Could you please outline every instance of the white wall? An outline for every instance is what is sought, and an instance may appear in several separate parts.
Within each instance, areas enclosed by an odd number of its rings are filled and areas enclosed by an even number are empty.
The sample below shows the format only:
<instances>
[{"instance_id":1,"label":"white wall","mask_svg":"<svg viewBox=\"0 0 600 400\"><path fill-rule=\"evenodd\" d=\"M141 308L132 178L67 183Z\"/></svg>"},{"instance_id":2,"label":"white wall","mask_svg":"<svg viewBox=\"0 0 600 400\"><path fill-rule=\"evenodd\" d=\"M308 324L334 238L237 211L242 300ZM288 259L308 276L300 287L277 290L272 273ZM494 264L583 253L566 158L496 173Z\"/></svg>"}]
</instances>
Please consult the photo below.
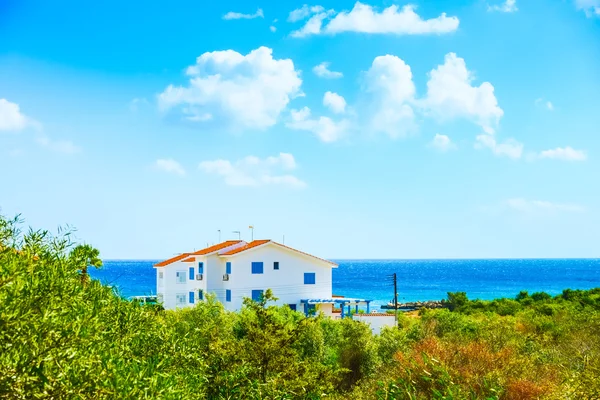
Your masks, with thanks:
<instances>
[{"instance_id":1,"label":"white wall","mask_svg":"<svg viewBox=\"0 0 600 400\"><path fill-rule=\"evenodd\" d=\"M167 309L174 309L177 307L176 298L177 294L185 294L185 300L183 307L194 306L189 303L189 291L195 291L195 302L197 302L199 288L206 292L206 275L207 270L205 257L196 257L196 262L186 262L178 261L163 267L156 267L157 287L157 293L162 294L163 300L163 306ZM198 271L198 264L201 260L205 263L204 270L204 278L202 281L192 280L189 279L189 268L194 266L194 278ZM185 283L177 283L176 271L183 271L185 276ZM160 272L163 272L164 285L160 286L158 278Z\"/></svg>"},{"instance_id":2,"label":"white wall","mask_svg":"<svg viewBox=\"0 0 600 400\"><path fill-rule=\"evenodd\" d=\"M381 314L381 315L373 314L354 314L352 319L359 321L367 323L371 327L373 334L379 334L381 330L385 325L391 327L395 326L395 316L392 314Z\"/></svg>"},{"instance_id":3,"label":"white wall","mask_svg":"<svg viewBox=\"0 0 600 400\"><path fill-rule=\"evenodd\" d=\"M205 293L214 293L228 310L240 310L244 297L251 297L252 290L265 290L270 288L278 299L277 305L296 304L297 311L303 312L304 308L299 300L310 298L332 298L332 268L329 264L273 244L266 245L230 256L220 256L216 254L205 256L196 256L196 262L190 263L179 261L163 267L157 267L157 293L163 294L163 305L167 310L176 308L176 296L180 293L186 296L184 307L194 306L188 302L188 292L203 289ZM204 262L204 276L202 281L190 281L188 268L193 266L197 275L198 262ZM263 262L263 274L252 274L251 262ZM304 272L315 272L315 284L304 284ZM185 271L186 284L176 284L176 271ZM231 262L232 272L228 281L223 281L227 261ZM164 287L158 285L158 271L164 272ZM232 290L231 302L226 302L226 289ZM279 261L279 270L274 270L274 261ZM331 314L331 310L323 309L327 315Z\"/></svg>"},{"instance_id":4,"label":"white wall","mask_svg":"<svg viewBox=\"0 0 600 400\"><path fill-rule=\"evenodd\" d=\"M290 304L296 304L297 311L303 311L303 306L300 302L301 299L312 298L332 298L332 267L325 263L273 244L268 244L258 248L249 250L225 258L233 264L229 282L223 282L223 288L232 290L232 303L224 303L227 309L237 310L241 308L243 297L251 297L251 289L264 290L271 288L275 296L279 298L277 305ZM251 262L263 262L263 274L252 274ZM315 272L315 284L304 285L304 272ZM274 261L279 261L279 270L274 270Z\"/></svg>"}]
</instances>

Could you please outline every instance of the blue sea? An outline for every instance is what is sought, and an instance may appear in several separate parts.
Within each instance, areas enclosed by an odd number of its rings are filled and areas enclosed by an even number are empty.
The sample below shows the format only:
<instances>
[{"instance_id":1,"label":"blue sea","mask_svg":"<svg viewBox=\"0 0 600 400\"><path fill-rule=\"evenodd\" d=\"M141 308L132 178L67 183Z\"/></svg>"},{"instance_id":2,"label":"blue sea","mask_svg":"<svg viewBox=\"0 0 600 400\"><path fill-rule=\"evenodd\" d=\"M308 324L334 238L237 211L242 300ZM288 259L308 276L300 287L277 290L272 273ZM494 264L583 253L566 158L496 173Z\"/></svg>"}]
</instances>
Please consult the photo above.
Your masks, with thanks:
<instances>
[{"instance_id":1,"label":"blue sea","mask_svg":"<svg viewBox=\"0 0 600 400\"><path fill-rule=\"evenodd\" d=\"M393 296L393 288L389 275L397 273L399 302L434 300L446 298L447 292L465 291L470 299L491 299L503 297L515 297L522 289L530 292L543 291L553 295L561 293L563 289L587 289L600 287L600 259L499 259L471 260L337 260L339 267L333 270L333 294L349 297L372 299L374 305L386 304ZM146 295L155 294L155 272L152 266L157 260L105 260L103 269L90 271L91 276L117 288L122 296Z\"/></svg>"}]
</instances>

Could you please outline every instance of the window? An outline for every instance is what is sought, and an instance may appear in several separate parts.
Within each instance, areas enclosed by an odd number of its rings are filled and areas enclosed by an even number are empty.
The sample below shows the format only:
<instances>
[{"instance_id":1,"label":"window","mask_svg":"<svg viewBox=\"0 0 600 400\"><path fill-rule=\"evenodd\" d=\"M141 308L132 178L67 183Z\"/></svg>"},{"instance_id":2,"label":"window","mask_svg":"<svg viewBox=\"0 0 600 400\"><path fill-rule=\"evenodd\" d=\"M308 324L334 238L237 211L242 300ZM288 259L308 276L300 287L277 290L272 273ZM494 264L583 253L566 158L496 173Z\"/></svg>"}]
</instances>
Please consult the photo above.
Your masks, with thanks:
<instances>
[{"instance_id":1,"label":"window","mask_svg":"<svg viewBox=\"0 0 600 400\"><path fill-rule=\"evenodd\" d=\"M199 262L198 265L198 272L199 274L203 274L203 262Z\"/></svg>"},{"instance_id":2,"label":"window","mask_svg":"<svg viewBox=\"0 0 600 400\"><path fill-rule=\"evenodd\" d=\"M179 305L184 305L186 302L186 295L184 294L177 294L176 297L176 304Z\"/></svg>"},{"instance_id":3,"label":"window","mask_svg":"<svg viewBox=\"0 0 600 400\"><path fill-rule=\"evenodd\" d=\"M176 282L179 283L186 283L186 278L185 271L176 271Z\"/></svg>"},{"instance_id":4,"label":"window","mask_svg":"<svg viewBox=\"0 0 600 400\"><path fill-rule=\"evenodd\" d=\"M296 311L297 309L297 305L295 304L288 304L288 306L291 310Z\"/></svg>"},{"instance_id":5,"label":"window","mask_svg":"<svg viewBox=\"0 0 600 400\"><path fill-rule=\"evenodd\" d=\"M279 262L274 262L274 270L279 270Z\"/></svg>"},{"instance_id":6,"label":"window","mask_svg":"<svg viewBox=\"0 0 600 400\"><path fill-rule=\"evenodd\" d=\"M226 302L231 302L231 290L227 289L226 292Z\"/></svg>"},{"instance_id":7,"label":"window","mask_svg":"<svg viewBox=\"0 0 600 400\"><path fill-rule=\"evenodd\" d=\"M190 304L194 304L194 302L195 296L193 291L189 292L189 302Z\"/></svg>"},{"instance_id":8,"label":"window","mask_svg":"<svg viewBox=\"0 0 600 400\"><path fill-rule=\"evenodd\" d=\"M158 273L158 278L162 280L164 276L164 271L163 273L162 271Z\"/></svg>"},{"instance_id":9,"label":"window","mask_svg":"<svg viewBox=\"0 0 600 400\"><path fill-rule=\"evenodd\" d=\"M158 285L160 286L164 286L164 272L160 271L158 274Z\"/></svg>"},{"instance_id":10,"label":"window","mask_svg":"<svg viewBox=\"0 0 600 400\"><path fill-rule=\"evenodd\" d=\"M231 262L226 262L226 274L231 274Z\"/></svg>"},{"instance_id":11,"label":"window","mask_svg":"<svg viewBox=\"0 0 600 400\"><path fill-rule=\"evenodd\" d=\"M315 275L315 273L304 273L304 284L315 284L316 280Z\"/></svg>"},{"instance_id":12,"label":"window","mask_svg":"<svg viewBox=\"0 0 600 400\"><path fill-rule=\"evenodd\" d=\"M161 304L164 302L164 295L161 293L160 292L157 296L157 301L160 305Z\"/></svg>"},{"instance_id":13,"label":"window","mask_svg":"<svg viewBox=\"0 0 600 400\"><path fill-rule=\"evenodd\" d=\"M263 290L252 290L251 295L252 300L257 302L261 300L263 295Z\"/></svg>"},{"instance_id":14,"label":"window","mask_svg":"<svg viewBox=\"0 0 600 400\"><path fill-rule=\"evenodd\" d=\"M252 262L252 274L263 274L263 262Z\"/></svg>"},{"instance_id":15,"label":"window","mask_svg":"<svg viewBox=\"0 0 600 400\"><path fill-rule=\"evenodd\" d=\"M198 300L203 300L203 292L200 288L200 290L198 290Z\"/></svg>"},{"instance_id":16,"label":"window","mask_svg":"<svg viewBox=\"0 0 600 400\"><path fill-rule=\"evenodd\" d=\"M189 278L190 280L194 280L195 278L195 271L194 267L190 267L189 270Z\"/></svg>"}]
</instances>

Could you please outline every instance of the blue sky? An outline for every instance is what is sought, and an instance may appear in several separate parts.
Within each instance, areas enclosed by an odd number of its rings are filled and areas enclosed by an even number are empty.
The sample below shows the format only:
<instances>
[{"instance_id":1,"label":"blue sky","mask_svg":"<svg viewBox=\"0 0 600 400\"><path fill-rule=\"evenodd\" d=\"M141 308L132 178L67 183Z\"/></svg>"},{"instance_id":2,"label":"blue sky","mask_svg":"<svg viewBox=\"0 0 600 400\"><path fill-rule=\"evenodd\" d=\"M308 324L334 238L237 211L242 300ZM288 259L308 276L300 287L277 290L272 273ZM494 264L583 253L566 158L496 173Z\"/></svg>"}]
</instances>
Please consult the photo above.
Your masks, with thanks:
<instances>
[{"instance_id":1,"label":"blue sky","mask_svg":"<svg viewBox=\"0 0 600 400\"><path fill-rule=\"evenodd\" d=\"M256 2L144 1L87 3L0 0L0 204L2 215L22 214L28 225L52 229L67 223L77 228L77 237L98 247L105 258L164 258L218 241L218 229L223 237L250 239L249 225L255 225L255 238L271 238L327 258L596 257L600 256L600 121L600 0L528 1L385 1Z\"/></svg>"}]
</instances>

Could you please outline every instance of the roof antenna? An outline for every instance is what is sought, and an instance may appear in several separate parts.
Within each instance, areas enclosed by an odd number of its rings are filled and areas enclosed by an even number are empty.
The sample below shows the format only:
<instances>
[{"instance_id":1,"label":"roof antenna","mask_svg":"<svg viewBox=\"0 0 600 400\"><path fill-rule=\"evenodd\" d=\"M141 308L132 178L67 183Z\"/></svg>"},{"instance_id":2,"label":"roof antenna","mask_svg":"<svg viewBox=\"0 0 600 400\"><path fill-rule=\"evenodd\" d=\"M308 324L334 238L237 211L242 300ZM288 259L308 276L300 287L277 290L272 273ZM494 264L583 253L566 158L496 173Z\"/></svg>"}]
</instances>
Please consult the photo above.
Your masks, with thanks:
<instances>
[{"instance_id":1,"label":"roof antenna","mask_svg":"<svg viewBox=\"0 0 600 400\"><path fill-rule=\"evenodd\" d=\"M219 243L221 243L221 230L219 229L218 231Z\"/></svg>"},{"instance_id":2,"label":"roof antenna","mask_svg":"<svg viewBox=\"0 0 600 400\"><path fill-rule=\"evenodd\" d=\"M251 228L251 241L253 241L253 234L254 228L251 224L249 227L250 230Z\"/></svg>"},{"instance_id":3,"label":"roof antenna","mask_svg":"<svg viewBox=\"0 0 600 400\"><path fill-rule=\"evenodd\" d=\"M238 235L238 240L241 240L241 232L239 231L234 231L231 233L237 233Z\"/></svg>"}]
</instances>

